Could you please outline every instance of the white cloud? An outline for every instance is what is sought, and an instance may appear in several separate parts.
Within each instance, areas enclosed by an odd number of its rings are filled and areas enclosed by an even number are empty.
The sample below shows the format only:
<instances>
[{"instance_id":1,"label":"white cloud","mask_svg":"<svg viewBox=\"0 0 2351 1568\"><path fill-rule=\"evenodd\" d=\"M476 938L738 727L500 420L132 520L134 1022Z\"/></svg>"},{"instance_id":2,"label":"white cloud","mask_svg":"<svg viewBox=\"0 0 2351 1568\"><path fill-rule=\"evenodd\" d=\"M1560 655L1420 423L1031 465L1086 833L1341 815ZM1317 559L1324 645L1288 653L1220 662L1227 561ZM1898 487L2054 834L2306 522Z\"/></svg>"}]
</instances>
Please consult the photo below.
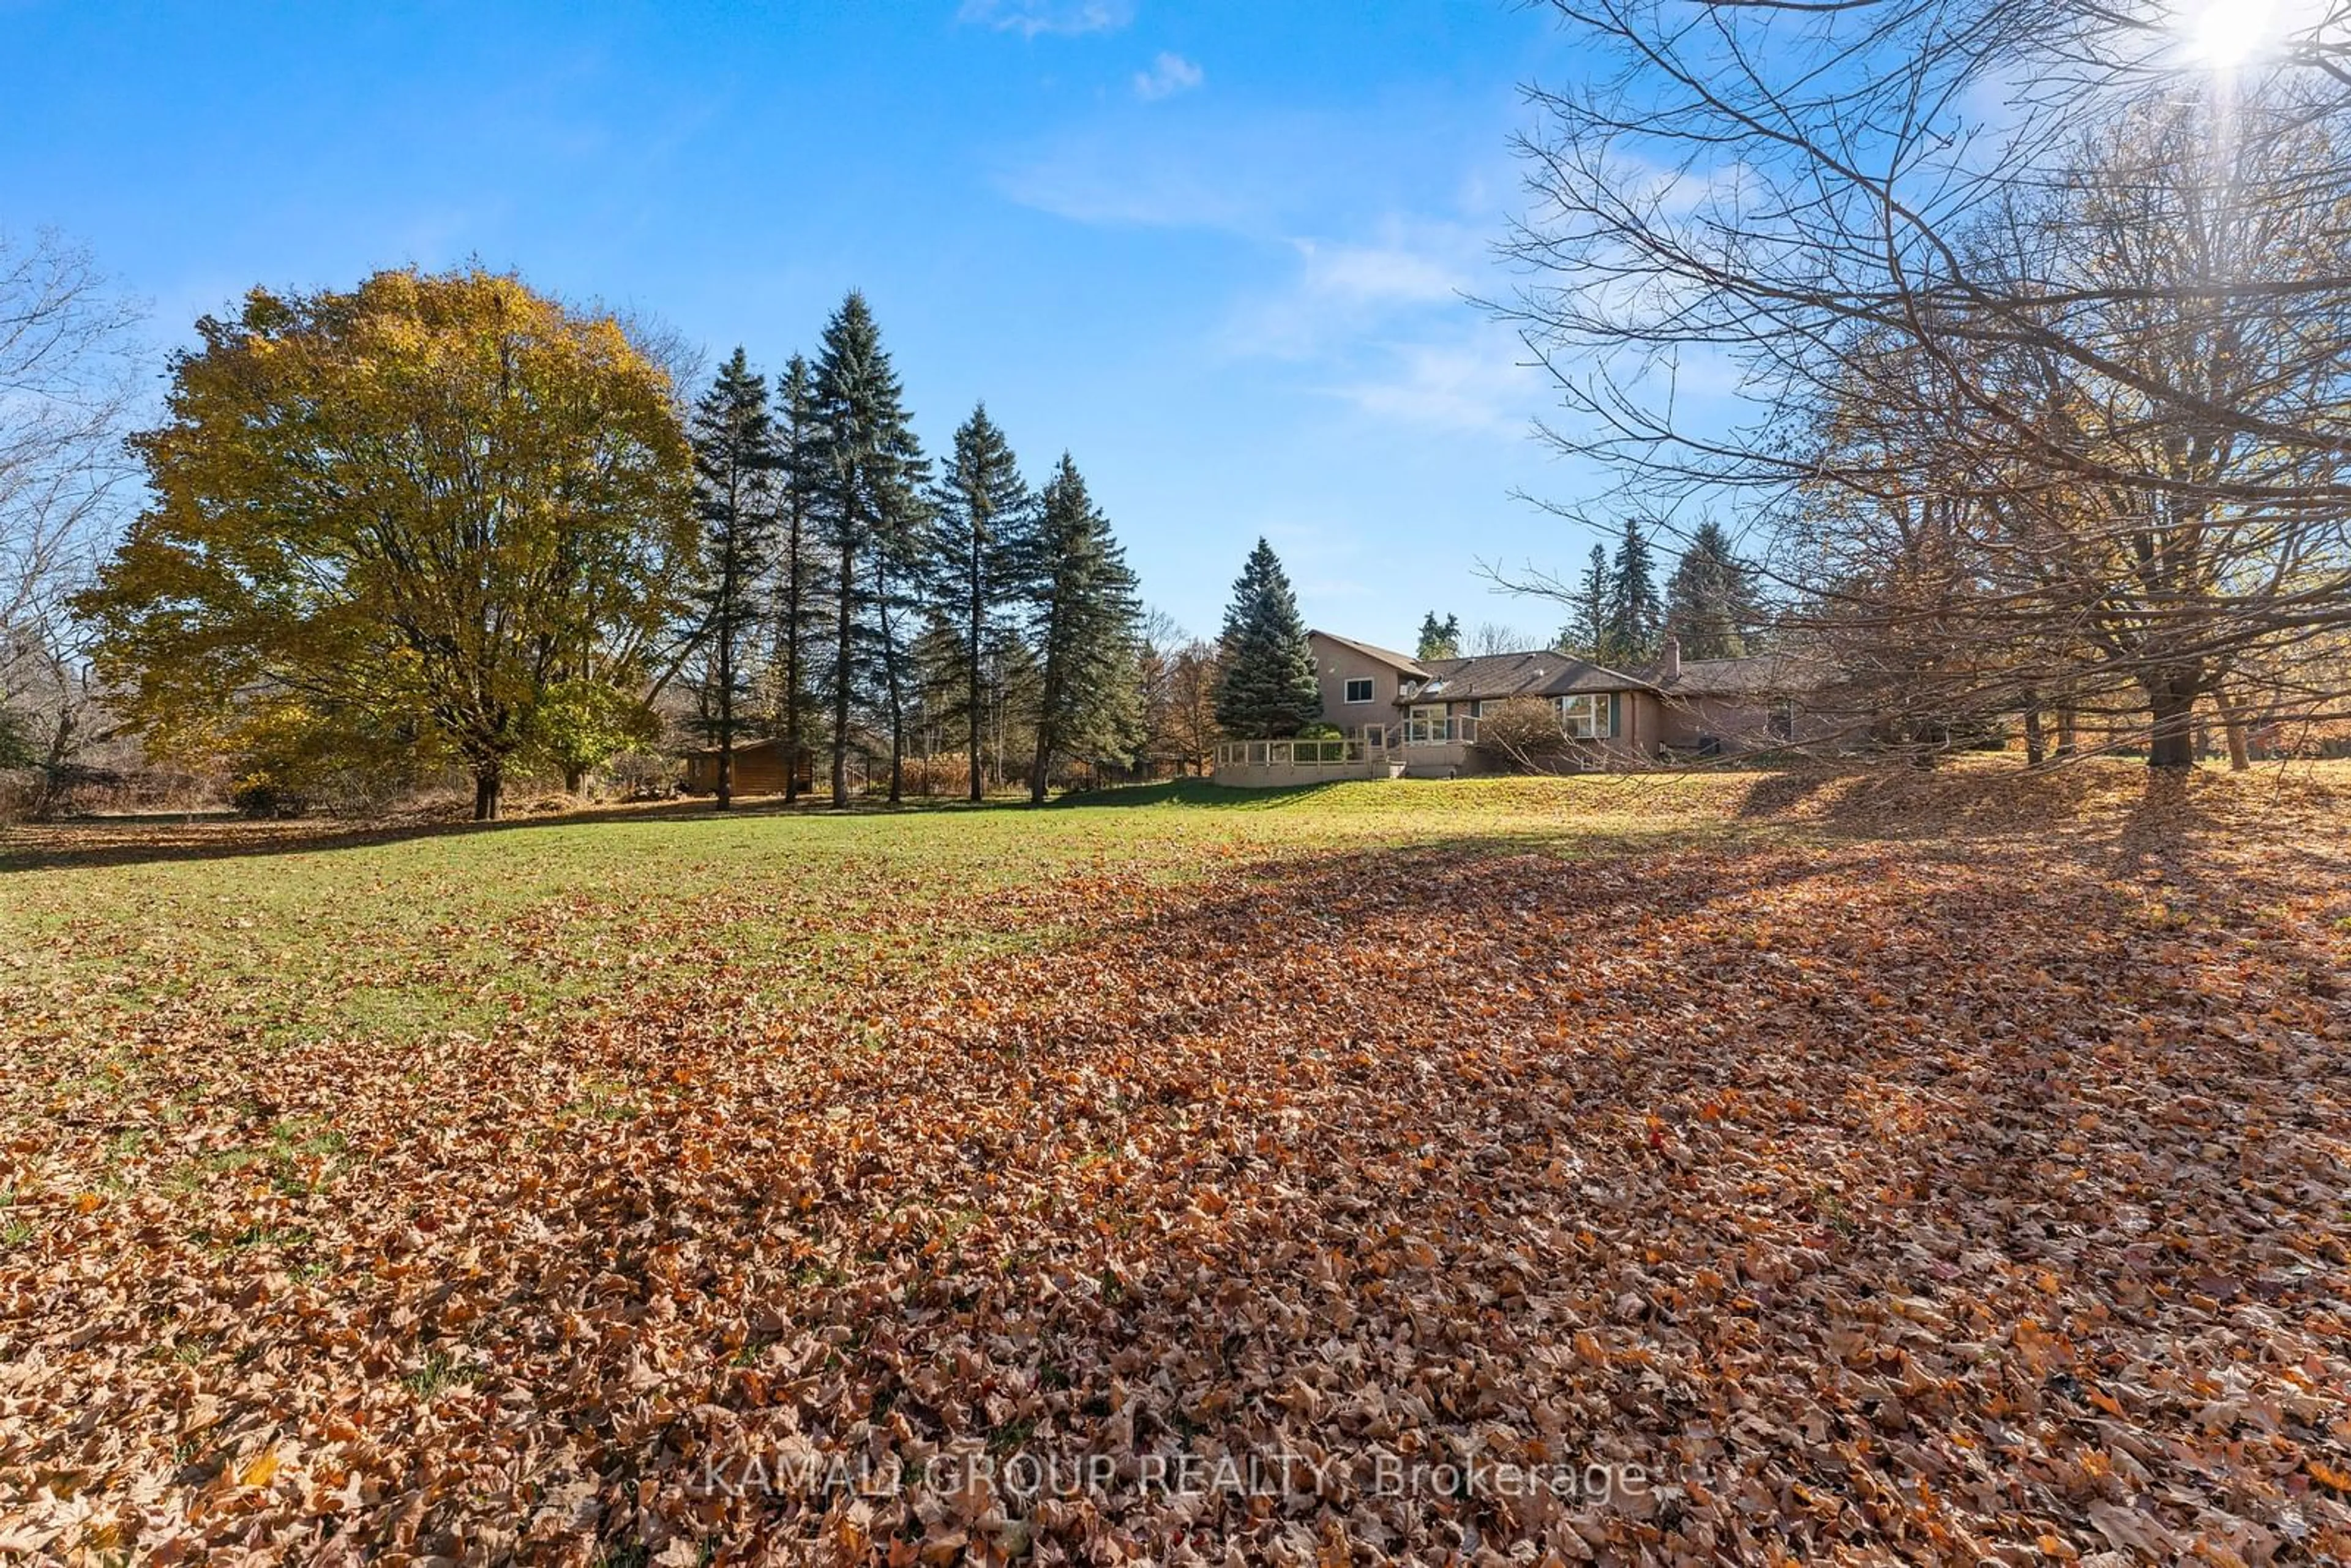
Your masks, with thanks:
<instances>
[{"instance_id":1,"label":"white cloud","mask_svg":"<svg viewBox=\"0 0 2351 1568\"><path fill-rule=\"evenodd\" d=\"M1390 218L1372 235L1350 242L1296 237L1287 242L1298 263L1284 286L1241 304L1229 315L1221 336L1226 350L1238 355L1301 360L1329 354L1375 332L1393 336L1405 319L1460 312L1462 295L1476 292L1489 236L1467 225Z\"/></svg>"},{"instance_id":2,"label":"white cloud","mask_svg":"<svg viewBox=\"0 0 2351 1568\"><path fill-rule=\"evenodd\" d=\"M1087 151L1055 149L1004 172L997 182L1005 195L1019 204L1078 223L1098 225L1247 230L1260 223L1265 195L1239 183L1220 180L1191 161L1142 153L1128 162Z\"/></svg>"},{"instance_id":3,"label":"white cloud","mask_svg":"<svg viewBox=\"0 0 2351 1568\"><path fill-rule=\"evenodd\" d=\"M1292 238L1286 243L1296 262L1284 283L1235 307L1218 337L1225 352L1238 359L1283 361L1301 368L1300 390L1336 400L1379 422L1445 434L1520 439L1544 396L1540 377L1521 362L1528 355L1513 331L1486 318L1468 298L1499 291L1489 230L1477 224L1393 214L1366 233L1347 239Z\"/></svg>"},{"instance_id":4,"label":"white cloud","mask_svg":"<svg viewBox=\"0 0 2351 1568\"><path fill-rule=\"evenodd\" d=\"M1290 208L1311 198L1317 186L1298 153L1315 145L1322 130L1312 120L1297 117L1226 119L1123 114L1092 121L1029 146L1007 150L995 180L1001 193L1020 204L1082 224L1219 230L1270 239L1292 223Z\"/></svg>"},{"instance_id":5,"label":"white cloud","mask_svg":"<svg viewBox=\"0 0 2351 1568\"><path fill-rule=\"evenodd\" d=\"M1480 329L1447 341L1406 342L1387 346L1384 364L1369 376L1328 387L1330 392L1367 413L1394 422L1438 430L1517 436L1524 435L1541 389L1531 372L1520 363L1506 335Z\"/></svg>"},{"instance_id":6,"label":"white cloud","mask_svg":"<svg viewBox=\"0 0 2351 1568\"><path fill-rule=\"evenodd\" d=\"M1073 36L1118 30L1132 22L1134 11L1134 0L965 0L957 12L957 21L1012 32L1032 38L1040 35Z\"/></svg>"},{"instance_id":7,"label":"white cloud","mask_svg":"<svg viewBox=\"0 0 2351 1568\"><path fill-rule=\"evenodd\" d=\"M1450 300L1466 287L1467 277L1456 256L1437 248L1416 248L1409 244L1332 245L1305 239L1295 243L1303 261L1301 287L1309 293L1358 303L1418 303Z\"/></svg>"},{"instance_id":8,"label":"white cloud","mask_svg":"<svg viewBox=\"0 0 2351 1568\"><path fill-rule=\"evenodd\" d=\"M1148 70L1136 73L1133 78L1134 89L1137 97L1146 101L1161 99L1201 87L1205 78L1200 66L1173 52L1163 51L1158 54Z\"/></svg>"}]
</instances>

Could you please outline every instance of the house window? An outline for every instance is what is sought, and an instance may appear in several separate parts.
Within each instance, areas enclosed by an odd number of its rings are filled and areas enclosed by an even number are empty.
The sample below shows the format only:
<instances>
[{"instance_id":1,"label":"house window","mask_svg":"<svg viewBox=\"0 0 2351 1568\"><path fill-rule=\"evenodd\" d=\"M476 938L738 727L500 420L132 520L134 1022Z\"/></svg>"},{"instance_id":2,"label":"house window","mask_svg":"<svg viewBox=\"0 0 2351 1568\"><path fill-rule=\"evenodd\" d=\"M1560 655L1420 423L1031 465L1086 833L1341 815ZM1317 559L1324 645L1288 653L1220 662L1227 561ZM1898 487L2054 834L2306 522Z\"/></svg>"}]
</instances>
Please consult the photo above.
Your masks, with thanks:
<instances>
[{"instance_id":1,"label":"house window","mask_svg":"<svg viewBox=\"0 0 2351 1568\"><path fill-rule=\"evenodd\" d=\"M1581 694L1561 697L1557 701L1563 728L1570 737L1588 739L1605 738L1614 735L1611 695L1604 694Z\"/></svg>"},{"instance_id":2,"label":"house window","mask_svg":"<svg viewBox=\"0 0 2351 1568\"><path fill-rule=\"evenodd\" d=\"M1365 704L1374 701L1374 680L1370 678L1347 679L1344 688L1344 701L1348 704Z\"/></svg>"}]
</instances>

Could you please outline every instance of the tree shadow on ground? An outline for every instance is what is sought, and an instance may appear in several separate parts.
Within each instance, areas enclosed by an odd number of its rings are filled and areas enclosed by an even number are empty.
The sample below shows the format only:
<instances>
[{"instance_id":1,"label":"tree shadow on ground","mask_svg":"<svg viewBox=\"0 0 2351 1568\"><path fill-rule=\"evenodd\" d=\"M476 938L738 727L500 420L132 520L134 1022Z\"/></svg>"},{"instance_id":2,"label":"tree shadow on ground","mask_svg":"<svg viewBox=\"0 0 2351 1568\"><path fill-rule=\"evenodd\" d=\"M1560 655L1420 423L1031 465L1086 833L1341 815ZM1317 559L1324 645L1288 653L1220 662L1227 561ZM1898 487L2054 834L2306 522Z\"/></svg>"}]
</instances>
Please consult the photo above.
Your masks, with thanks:
<instances>
[{"instance_id":1,"label":"tree shadow on ground","mask_svg":"<svg viewBox=\"0 0 2351 1568\"><path fill-rule=\"evenodd\" d=\"M1131 808L1181 806L1228 810L1267 810L1308 800L1333 789L1342 781L1336 780L1258 789L1246 789L1217 785L1209 779L1186 778L1144 784L1120 785L1095 789L1069 791L1048 801L1048 809L1094 807Z\"/></svg>"},{"instance_id":2,"label":"tree shadow on ground","mask_svg":"<svg viewBox=\"0 0 2351 1568\"><path fill-rule=\"evenodd\" d=\"M587 807L481 822L434 818L372 822L313 819L263 821L211 813L84 818L0 829L0 873L318 853L412 841L525 832L548 829L791 816L865 816L969 808L961 802L892 805L861 801L838 813L823 802L806 799L788 804L778 796L740 798L729 812L718 812L706 798Z\"/></svg>"},{"instance_id":3,"label":"tree shadow on ground","mask_svg":"<svg viewBox=\"0 0 2351 1568\"><path fill-rule=\"evenodd\" d=\"M1677 1508L1602 1542L1604 1558L1915 1555L1917 1516L1886 1507L1928 1469L2000 1479L1945 1490L1937 1529L2099 1548L2091 1463L2128 1451L2145 1500L2126 1523L2219 1532L2210 1508L2283 1522L2279 1490L2215 1490L2211 1456L2257 1441L2288 1468L2331 1456L2344 1155L2336 1068L2293 971L2326 961L2323 944L2264 938L2233 909L2185 931L2149 918L2111 873L2176 838L2164 800L2092 835L2011 834L2028 876L1963 838L1703 845L1578 864L1484 833L1259 859L1102 915L1089 890L1064 910L1074 936L1032 955L864 982L794 1019L740 1029L746 956L715 947L681 972L635 974L599 1027L499 1034L455 1053L380 1049L296 1071L280 1052L224 1059L204 1110L261 1086L289 1110L358 1119L398 1157L354 1167L335 1197L340 1256L401 1260L319 1275L317 1310L222 1312L200 1354L229 1411L319 1449L356 1408L409 1410L422 1323L463 1305L465 1343L500 1346L426 1422L383 1422L371 1491L340 1520L357 1539L399 1526L444 1555L541 1505L538 1477L432 1488L455 1453L496 1443L565 1453L619 1498L605 1530L661 1513L680 1539L783 1529L776 1496L684 1492L675 1455L727 1444L986 1441L1077 1453L1261 1452L1268 1436L1356 1458L1396 1431L1442 1455L1539 1429L1757 1501L1740 1517ZM268 1245L190 1259L141 1203L81 1209L50 1293L23 1325L28 1465L168 1478L185 1427L159 1380L82 1351L91 1325L147 1348L197 1278L215 1301L287 1287ZM1155 1516L1113 1492L1102 1510L1161 1561L1203 1535L1269 1560L1293 1517L1229 1496ZM1530 1538L1529 1515L1505 1496L1451 1489L1384 1500L1382 1542L1435 1559L1473 1525L1491 1545ZM609 1120L556 1103L589 1082L628 1086L632 1113ZM2289 862L2260 860L2250 894L2298 880ZM2196 1366L2227 1367L2226 1405ZM1053 909L990 908L1008 925Z\"/></svg>"}]
</instances>

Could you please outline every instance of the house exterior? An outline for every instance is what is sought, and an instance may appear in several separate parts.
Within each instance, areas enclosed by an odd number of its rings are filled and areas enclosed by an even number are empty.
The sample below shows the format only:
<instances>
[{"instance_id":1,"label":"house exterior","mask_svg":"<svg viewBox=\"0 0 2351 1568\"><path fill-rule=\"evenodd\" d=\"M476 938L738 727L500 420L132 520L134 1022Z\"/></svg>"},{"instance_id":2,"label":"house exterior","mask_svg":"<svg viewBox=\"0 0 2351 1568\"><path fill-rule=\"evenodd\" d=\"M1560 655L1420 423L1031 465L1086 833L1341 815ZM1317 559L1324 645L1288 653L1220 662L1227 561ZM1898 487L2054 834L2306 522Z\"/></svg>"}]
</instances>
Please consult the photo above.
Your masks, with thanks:
<instances>
[{"instance_id":1,"label":"house exterior","mask_svg":"<svg viewBox=\"0 0 2351 1568\"><path fill-rule=\"evenodd\" d=\"M1400 756L1408 776L1447 777L1479 771L1485 761L1475 749L1479 722L1489 706L1514 698L1535 698L1555 706L1566 734L1580 742L1599 767L1634 768L1682 756L1732 755L1791 744L1829 733L1831 722L1807 711L1804 698L1827 685L1823 667L1788 655L1684 662L1673 639L1657 664L1635 672L1614 670L1552 650L1426 661L1319 630L1309 632L1325 720L1348 737Z\"/></svg>"},{"instance_id":2,"label":"house exterior","mask_svg":"<svg viewBox=\"0 0 2351 1568\"><path fill-rule=\"evenodd\" d=\"M1661 742L1669 751L1696 756L1730 756L1792 746L1833 744L1851 737L1854 714L1837 704L1835 670L1822 662L1794 654L1772 653L1718 660L1681 660L1675 641L1668 638L1664 658L1644 673L1657 695L1663 727Z\"/></svg>"}]
</instances>

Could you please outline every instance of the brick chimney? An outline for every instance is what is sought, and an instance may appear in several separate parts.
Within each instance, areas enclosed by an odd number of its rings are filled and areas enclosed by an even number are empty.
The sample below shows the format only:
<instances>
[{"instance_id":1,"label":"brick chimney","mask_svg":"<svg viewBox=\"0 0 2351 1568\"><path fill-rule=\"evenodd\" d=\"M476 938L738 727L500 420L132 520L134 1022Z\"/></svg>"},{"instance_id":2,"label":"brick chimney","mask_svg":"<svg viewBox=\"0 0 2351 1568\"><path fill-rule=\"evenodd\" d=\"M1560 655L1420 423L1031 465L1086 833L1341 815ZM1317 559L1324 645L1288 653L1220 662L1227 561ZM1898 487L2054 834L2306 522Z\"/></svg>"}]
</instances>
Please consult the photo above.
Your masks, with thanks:
<instances>
[{"instance_id":1,"label":"brick chimney","mask_svg":"<svg viewBox=\"0 0 2351 1568\"><path fill-rule=\"evenodd\" d=\"M1661 661L1661 675L1663 682L1669 684L1677 680L1681 674L1681 649L1678 638L1668 634L1664 640Z\"/></svg>"}]
</instances>

